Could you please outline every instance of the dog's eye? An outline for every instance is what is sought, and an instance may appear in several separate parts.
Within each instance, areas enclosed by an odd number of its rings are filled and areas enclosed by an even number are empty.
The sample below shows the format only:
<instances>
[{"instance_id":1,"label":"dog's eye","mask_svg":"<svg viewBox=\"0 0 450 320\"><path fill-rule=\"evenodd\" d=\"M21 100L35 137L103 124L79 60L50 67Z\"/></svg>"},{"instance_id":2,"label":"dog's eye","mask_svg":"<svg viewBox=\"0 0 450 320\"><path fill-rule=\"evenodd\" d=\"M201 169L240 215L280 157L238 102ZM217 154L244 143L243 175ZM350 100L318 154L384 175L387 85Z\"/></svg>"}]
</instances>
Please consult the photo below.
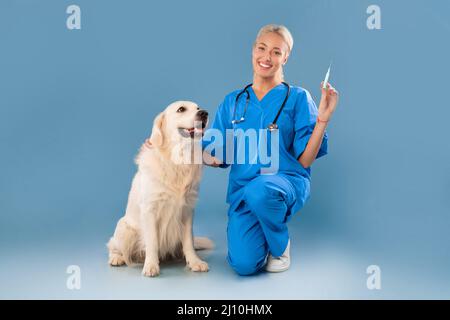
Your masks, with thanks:
<instances>
[{"instance_id":1,"label":"dog's eye","mask_svg":"<svg viewBox=\"0 0 450 320\"><path fill-rule=\"evenodd\" d=\"M177 112L180 113L185 111L187 109L183 106L179 107L181 108L178 108Z\"/></svg>"}]
</instances>

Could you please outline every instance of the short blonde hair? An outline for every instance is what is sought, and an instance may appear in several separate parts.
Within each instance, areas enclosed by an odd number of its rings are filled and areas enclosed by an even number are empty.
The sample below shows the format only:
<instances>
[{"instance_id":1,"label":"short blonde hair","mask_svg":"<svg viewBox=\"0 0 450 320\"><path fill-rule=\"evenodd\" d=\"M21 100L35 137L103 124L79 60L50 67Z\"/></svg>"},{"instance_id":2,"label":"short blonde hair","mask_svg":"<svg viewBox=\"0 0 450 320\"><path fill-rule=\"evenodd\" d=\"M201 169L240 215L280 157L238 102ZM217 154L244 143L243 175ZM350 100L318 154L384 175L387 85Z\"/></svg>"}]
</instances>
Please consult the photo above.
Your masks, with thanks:
<instances>
[{"instance_id":1,"label":"short blonde hair","mask_svg":"<svg viewBox=\"0 0 450 320\"><path fill-rule=\"evenodd\" d=\"M277 34L283 38L288 47L288 56L292 50L294 42L292 35L288 29L283 25L272 24L268 24L268 25L263 26L259 31L256 38L257 39L264 34L268 33L273 32ZM256 44L256 39L255 42Z\"/></svg>"}]
</instances>

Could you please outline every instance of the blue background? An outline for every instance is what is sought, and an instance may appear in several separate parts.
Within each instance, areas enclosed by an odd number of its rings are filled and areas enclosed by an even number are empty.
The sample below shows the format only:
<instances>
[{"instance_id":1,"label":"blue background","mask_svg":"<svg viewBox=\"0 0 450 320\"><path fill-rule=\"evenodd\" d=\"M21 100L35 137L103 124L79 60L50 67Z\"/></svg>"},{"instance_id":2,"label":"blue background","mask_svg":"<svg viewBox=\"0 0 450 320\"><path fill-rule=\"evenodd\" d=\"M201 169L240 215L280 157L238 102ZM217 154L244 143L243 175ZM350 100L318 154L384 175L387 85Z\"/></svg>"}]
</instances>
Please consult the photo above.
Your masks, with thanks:
<instances>
[{"instance_id":1,"label":"blue background","mask_svg":"<svg viewBox=\"0 0 450 320\"><path fill-rule=\"evenodd\" d=\"M450 116L448 97L450 6L449 1L324 1L206 1L61 1L1 0L0 5L0 253L0 298L265 298L270 299L293 298L450 298L450 152L447 127ZM317 103L320 97L319 85L332 58L333 64L330 81L341 93L340 103L329 127L329 154L313 164L311 199L290 223L293 267L284 274L263 274L248 278L236 276L226 264L226 210L225 196L228 170L208 168L204 171L195 224L196 233L211 237L217 244L215 251L202 253L212 268L208 274L192 274L176 263L164 265L159 279L147 279L140 276L140 268L110 268L107 264L106 243L124 212L131 180L135 171L133 159L141 143L150 134L153 118L173 100L193 100L213 114L224 96L252 80L251 47L259 27L269 23L286 24L294 36L294 48L285 70L286 81L309 90ZM68 290L66 268L70 264L80 265L82 273L82 290ZM372 3L381 7L382 30L369 30L366 26L367 8ZM71 3L81 6L81 30L68 30L66 9ZM380 266L382 290L368 290L366 268L373 264Z\"/></svg>"}]
</instances>

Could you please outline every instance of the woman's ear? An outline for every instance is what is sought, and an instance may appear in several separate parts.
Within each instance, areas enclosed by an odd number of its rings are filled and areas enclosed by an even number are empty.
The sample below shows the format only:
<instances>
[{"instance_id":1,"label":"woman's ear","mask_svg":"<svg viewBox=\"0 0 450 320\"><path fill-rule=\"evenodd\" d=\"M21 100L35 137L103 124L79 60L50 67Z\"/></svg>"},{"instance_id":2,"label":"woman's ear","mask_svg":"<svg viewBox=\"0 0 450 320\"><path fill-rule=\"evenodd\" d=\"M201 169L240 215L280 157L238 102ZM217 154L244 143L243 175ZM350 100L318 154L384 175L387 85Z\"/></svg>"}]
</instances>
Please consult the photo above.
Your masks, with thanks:
<instances>
[{"instance_id":1,"label":"woman's ear","mask_svg":"<svg viewBox=\"0 0 450 320\"><path fill-rule=\"evenodd\" d=\"M287 63L289 56L289 54L287 54L284 60L283 65L283 66Z\"/></svg>"},{"instance_id":2,"label":"woman's ear","mask_svg":"<svg viewBox=\"0 0 450 320\"><path fill-rule=\"evenodd\" d=\"M155 147L161 147L163 144L163 127L165 116L164 118L164 114L162 111L155 119L153 125L150 141Z\"/></svg>"}]
</instances>

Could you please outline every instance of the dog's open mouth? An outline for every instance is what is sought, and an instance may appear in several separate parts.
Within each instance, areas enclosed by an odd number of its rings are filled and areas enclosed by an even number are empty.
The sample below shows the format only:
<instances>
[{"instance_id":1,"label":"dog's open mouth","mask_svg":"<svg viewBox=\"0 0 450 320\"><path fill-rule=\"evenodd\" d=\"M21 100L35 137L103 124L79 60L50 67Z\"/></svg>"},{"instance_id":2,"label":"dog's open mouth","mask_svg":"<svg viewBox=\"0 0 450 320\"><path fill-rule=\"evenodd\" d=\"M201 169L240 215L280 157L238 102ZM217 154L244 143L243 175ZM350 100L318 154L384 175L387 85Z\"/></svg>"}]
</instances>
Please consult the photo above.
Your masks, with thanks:
<instances>
[{"instance_id":1,"label":"dog's open mouth","mask_svg":"<svg viewBox=\"0 0 450 320\"><path fill-rule=\"evenodd\" d=\"M188 138L202 137L204 133L204 130L206 126L206 123L202 121L203 122L199 122L199 126L194 127L190 128L178 128L179 133L183 136L183 137Z\"/></svg>"}]
</instances>

